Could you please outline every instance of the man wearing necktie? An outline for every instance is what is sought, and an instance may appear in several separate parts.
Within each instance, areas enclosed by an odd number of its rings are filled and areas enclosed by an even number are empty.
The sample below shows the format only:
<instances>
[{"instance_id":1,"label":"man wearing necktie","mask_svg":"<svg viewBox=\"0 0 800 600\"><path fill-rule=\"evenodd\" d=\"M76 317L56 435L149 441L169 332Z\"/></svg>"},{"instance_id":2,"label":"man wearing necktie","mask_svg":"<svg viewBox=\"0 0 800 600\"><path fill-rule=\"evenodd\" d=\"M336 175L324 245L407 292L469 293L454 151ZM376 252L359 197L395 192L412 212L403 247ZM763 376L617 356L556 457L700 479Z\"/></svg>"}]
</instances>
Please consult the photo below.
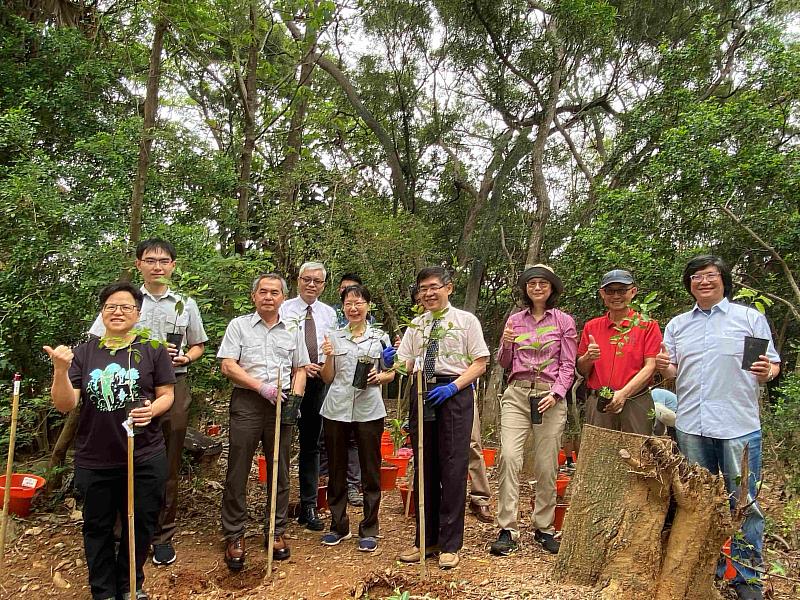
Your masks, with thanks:
<instances>
[{"instance_id":1,"label":"man wearing necktie","mask_svg":"<svg viewBox=\"0 0 800 600\"><path fill-rule=\"evenodd\" d=\"M464 519L470 438L473 422L474 393L473 384L485 371L489 354L478 319L473 314L450 306L449 297L454 290L450 275L443 267L428 267L419 272L416 280L420 302L426 310L406 331L398 351L399 358L405 361L409 373L415 370L415 364L424 371L425 407L423 416L426 554L440 553L439 566L443 569L453 568L459 564L458 552L463 544ZM399 555L399 561L416 562L420 559L419 538L419 520L414 545ZM417 447L417 418L416 401L410 402L410 422L413 447ZM412 377L411 397L416 398L416 377ZM414 502L419 484L418 479L414 487Z\"/></svg>"},{"instance_id":2,"label":"man wearing necktie","mask_svg":"<svg viewBox=\"0 0 800 600\"><path fill-rule=\"evenodd\" d=\"M325 526L316 511L319 471L319 445L322 423L320 411L325 394L326 387L319 375L325 356L319 351L326 333L337 328L337 317L334 308L317 300L324 290L327 273L323 264L319 262L307 262L300 266L298 281L298 296L283 303L280 308L281 318L300 328L311 362L305 367L307 378L304 396L300 408L300 417L297 424L299 436L299 455L298 462L301 511L298 522L310 530L321 531Z\"/></svg>"}]
</instances>

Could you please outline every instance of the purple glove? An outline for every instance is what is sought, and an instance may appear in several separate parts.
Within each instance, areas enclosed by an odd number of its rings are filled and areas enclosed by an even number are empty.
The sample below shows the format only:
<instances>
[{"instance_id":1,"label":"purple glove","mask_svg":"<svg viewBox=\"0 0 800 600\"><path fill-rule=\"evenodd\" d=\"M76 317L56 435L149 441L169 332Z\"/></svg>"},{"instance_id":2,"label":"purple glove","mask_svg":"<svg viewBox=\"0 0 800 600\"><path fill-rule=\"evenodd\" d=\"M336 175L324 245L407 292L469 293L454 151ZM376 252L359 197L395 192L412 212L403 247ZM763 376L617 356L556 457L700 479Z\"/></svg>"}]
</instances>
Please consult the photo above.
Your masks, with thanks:
<instances>
[{"instance_id":1,"label":"purple glove","mask_svg":"<svg viewBox=\"0 0 800 600\"><path fill-rule=\"evenodd\" d=\"M446 400L458 393L459 389L453 382L445 385L440 385L434 388L427 393L426 399L430 404L431 406L436 407L442 404Z\"/></svg>"},{"instance_id":2,"label":"purple glove","mask_svg":"<svg viewBox=\"0 0 800 600\"><path fill-rule=\"evenodd\" d=\"M261 396L269 401L274 405L276 404L276 400L278 396L278 391L277 386L272 384L264 383L259 388L258 392ZM281 393L282 400L286 397L285 393Z\"/></svg>"},{"instance_id":3,"label":"purple glove","mask_svg":"<svg viewBox=\"0 0 800 600\"><path fill-rule=\"evenodd\" d=\"M395 348L390 346L383 349L382 354L382 358L384 363L387 368L392 368L397 352Z\"/></svg>"}]
</instances>

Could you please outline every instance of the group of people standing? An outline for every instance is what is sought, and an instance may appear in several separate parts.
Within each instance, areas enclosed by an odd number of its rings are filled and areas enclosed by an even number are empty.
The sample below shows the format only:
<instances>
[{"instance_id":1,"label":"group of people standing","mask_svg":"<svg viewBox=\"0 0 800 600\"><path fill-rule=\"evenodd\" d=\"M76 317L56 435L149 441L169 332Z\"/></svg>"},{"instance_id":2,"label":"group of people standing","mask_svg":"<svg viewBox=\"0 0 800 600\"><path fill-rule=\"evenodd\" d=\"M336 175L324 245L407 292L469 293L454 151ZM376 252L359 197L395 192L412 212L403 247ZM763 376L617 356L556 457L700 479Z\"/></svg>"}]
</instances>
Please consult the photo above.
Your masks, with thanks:
<instances>
[{"instance_id":1,"label":"group of people standing","mask_svg":"<svg viewBox=\"0 0 800 600\"><path fill-rule=\"evenodd\" d=\"M330 529L320 540L329 547L352 537L346 504L363 504L363 516L358 527L358 550L372 553L378 546L380 493L380 441L386 414L381 387L395 378L397 360L412 374L422 372L423 415L411 401L409 415L412 446L417 447L418 421L422 418L424 463L415 469L414 498L424 484L426 555L437 555L441 569L457 567L463 541L467 472L474 478L469 509L482 521L492 521L484 467L472 458L480 444L474 385L485 372L490 354L477 317L450 304L453 283L447 269L429 266L417 274L413 299L423 308L397 346L370 318L370 292L354 274L341 283L339 313L319 300L328 278L324 264L309 261L299 268L298 296L289 300L286 280L275 272L256 277L250 292L255 311L230 321L217 353L222 373L234 384L230 404L230 448L222 504L225 564L234 572L245 566L246 485L258 443L262 444L271 486L277 403L281 406L274 540L264 539L278 561L291 557L285 533L289 523L289 456L295 426L299 435L299 524L315 532L326 527L316 509L322 439L327 459ZM775 377L780 367L765 317L755 310L729 302L732 276L720 258L704 255L688 263L683 284L696 301L694 308L669 322L664 340L655 320L639 321L629 304L638 291L631 272L616 269L602 276L598 291L608 312L586 323L579 339L574 318L556 307L565 286L546 264L527 268L517 282L524 308L508 317L496 358L507 374L508 385L501 399L501 450L497 523L501 531L489 552L503 557L515 551L522 532L518 518L519 478L527 436L533 434L536 503L532 519L533 539L552 554L560 550L553 524L559 450L576 369L587 381L586 420L594 425L648 435L653 431L652 379L656 371L677 381L677 440L689 460L724 475L729 492L734 495L742 447L750 445L751 496L760 477L759 385ZM110 284L100 293L100 311L89 341L76 347L45 347L54 364L53 403L62 412L81 406L75 458L77 490L84 499L84 543L94 599L145 599L143 566L152 544L154 565L173 563L177 483L190 399L186 377L187 366L202 356L207 339L196 303L168 289L167 282L175 266L175 249L165 240L153 239L138 244L136 265L144 280L141 290L127 283ZM754 501L733 550L738 572L734 584L741 599L761 598L756 570L762 561L763 515ZM114 521L125 506L126 433L121 424L129 414L135 430L136 593L130 596L126 531L115 549ZM740 367L744 336L766 339L767 350L746 370ZM421 560L419 516L414 544L397 556L403 563ZM616 334L632 320L621 352ZM410 377L412 399L417 395L417 376ZM173 341L154 346L149 340Z\"/></svg>"}]
</instances>

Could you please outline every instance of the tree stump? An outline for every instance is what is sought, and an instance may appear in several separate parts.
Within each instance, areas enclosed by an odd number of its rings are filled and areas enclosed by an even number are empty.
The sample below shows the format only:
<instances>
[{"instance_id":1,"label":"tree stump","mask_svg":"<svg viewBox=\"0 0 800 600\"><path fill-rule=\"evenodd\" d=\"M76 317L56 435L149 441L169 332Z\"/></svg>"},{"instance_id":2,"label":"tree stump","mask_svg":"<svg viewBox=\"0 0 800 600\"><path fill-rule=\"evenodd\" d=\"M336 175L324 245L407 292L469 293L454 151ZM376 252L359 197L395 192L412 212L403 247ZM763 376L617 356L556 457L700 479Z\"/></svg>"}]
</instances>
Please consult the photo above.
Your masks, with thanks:
<instances>
[{"instance_id":1,"label":"tree stump","mask_svg":"<svg viewBox=\"0 0 800 600\"><path fill-rule=\"evenodd\" d=\"M627 434L586 425L583 430L578 468L572 483L571 504L564 522L562 543L555 567L555 576L559 581L599 587L602 597L616 600L714 598L717 594L713 586L714 573L721 546L731 529L729 505L722 478L696 466L689 465L670 439ZM664 529L671 497L678 503L671 529Z\"/></svg>"}]
</instances>

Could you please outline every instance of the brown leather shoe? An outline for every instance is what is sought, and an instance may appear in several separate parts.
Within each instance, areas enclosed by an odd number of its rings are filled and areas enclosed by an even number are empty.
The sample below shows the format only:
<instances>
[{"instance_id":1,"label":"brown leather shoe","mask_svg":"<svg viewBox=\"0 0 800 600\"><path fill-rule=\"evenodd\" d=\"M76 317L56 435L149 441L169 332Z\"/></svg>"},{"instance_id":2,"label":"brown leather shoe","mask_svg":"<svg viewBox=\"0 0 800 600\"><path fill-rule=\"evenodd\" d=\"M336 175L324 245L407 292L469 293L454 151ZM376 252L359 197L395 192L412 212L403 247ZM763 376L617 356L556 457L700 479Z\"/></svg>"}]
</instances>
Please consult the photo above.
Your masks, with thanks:
<instances>
[{"instance_id":1,"label":"brown leather shoe","mask_svg":"<svg viewBox=\"0 0 800 600\"><path fill-rule=\"evenodd\" d=\"M486 505L480 505L470 500L469 509L478 520L485 523L494 523L494 518L488 506Z\"/></svg>"},{"instance_id":2,"label":"brown leather shoe","mask_svg":"<svg viewBox=\"0 0 800 600\"><path fill-rule=\"evenodd\" d=\"M235 539L228 541L225 553L225 563L230 570L238 572L244 567L245 559L245 542L243 536Z\"/></svg>"},{"instance_id":3,"label":"brown leather shoe","mask_svg":"<svg viewBox=\"0 0 800 600\"><path fill-rule=\"evenodd\" d=\"M289 559L291 554L290 549L283 535L278 535L274 537L273 550L273 560L279 561Z\"/></svg>"}]
</instances>

